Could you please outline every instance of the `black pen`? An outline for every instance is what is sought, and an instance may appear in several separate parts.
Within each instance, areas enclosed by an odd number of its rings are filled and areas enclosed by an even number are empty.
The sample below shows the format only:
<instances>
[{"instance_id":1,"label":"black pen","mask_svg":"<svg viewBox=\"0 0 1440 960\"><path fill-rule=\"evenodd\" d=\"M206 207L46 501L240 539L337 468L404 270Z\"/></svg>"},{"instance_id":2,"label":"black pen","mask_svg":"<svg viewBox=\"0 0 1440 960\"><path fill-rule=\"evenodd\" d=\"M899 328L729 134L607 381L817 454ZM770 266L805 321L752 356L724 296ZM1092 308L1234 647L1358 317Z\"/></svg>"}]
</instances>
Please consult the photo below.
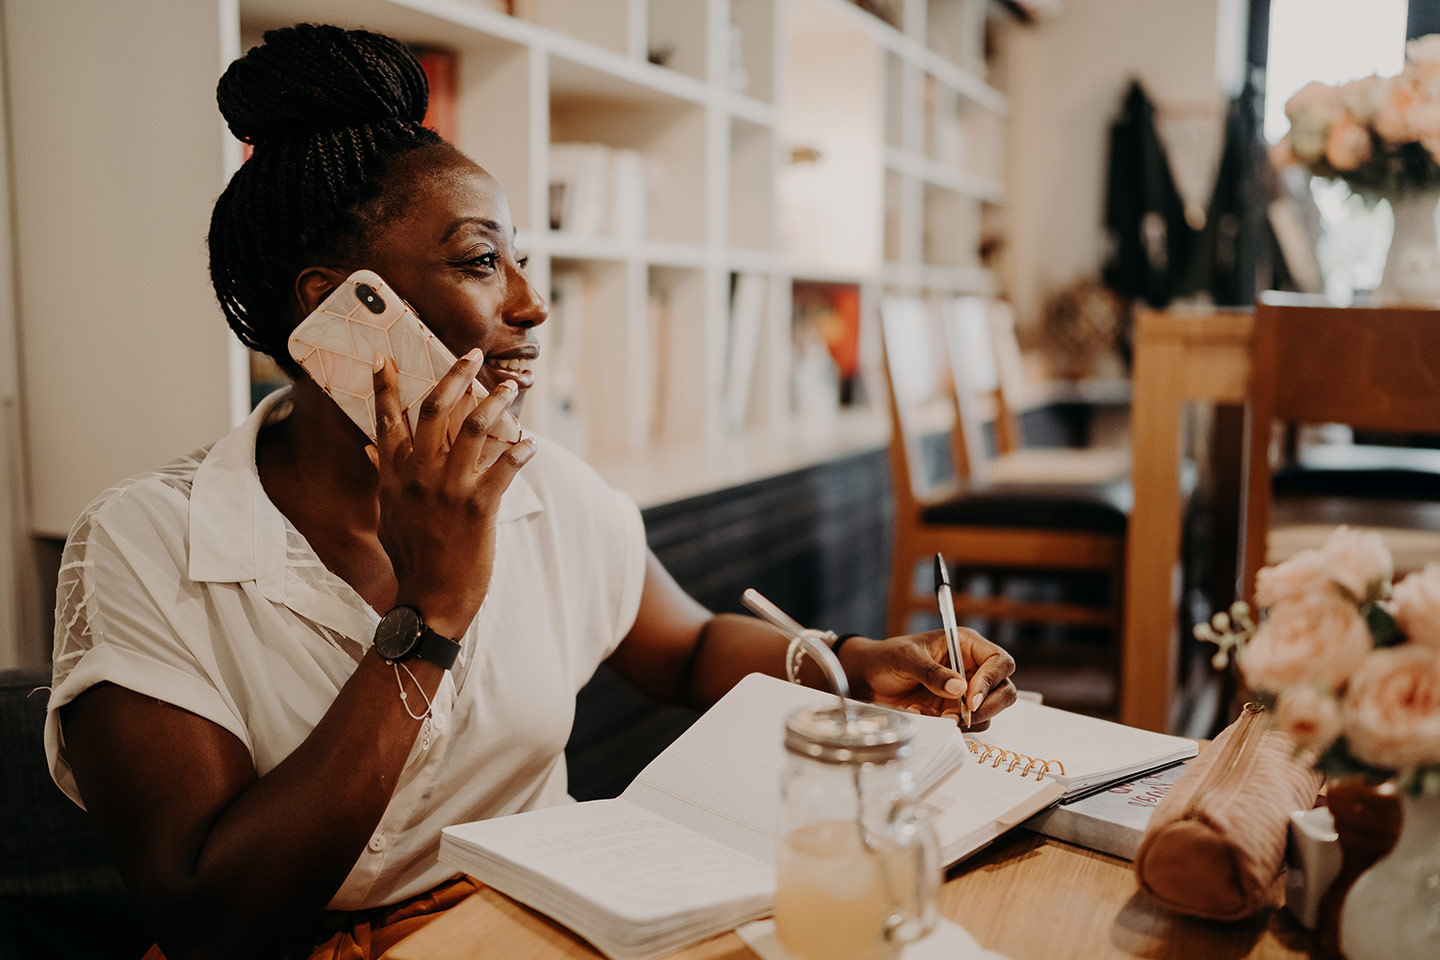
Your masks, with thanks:
<instances>
[{"instance_id":1,"label":"black pen","mask_svg":"<svg viewBox=\"0 0 1440 960\"><path fill-rule=\"evenodd\" d=\"M968 703L968 686L959 644L958 626L955 619L953 601L947 570L941 554L937 553L934 558L934 584L950 657L952 669L959 674L965 687L960 696L960 712L965 727L971 726L971 713Z\"/></svg>"}]
</instances>

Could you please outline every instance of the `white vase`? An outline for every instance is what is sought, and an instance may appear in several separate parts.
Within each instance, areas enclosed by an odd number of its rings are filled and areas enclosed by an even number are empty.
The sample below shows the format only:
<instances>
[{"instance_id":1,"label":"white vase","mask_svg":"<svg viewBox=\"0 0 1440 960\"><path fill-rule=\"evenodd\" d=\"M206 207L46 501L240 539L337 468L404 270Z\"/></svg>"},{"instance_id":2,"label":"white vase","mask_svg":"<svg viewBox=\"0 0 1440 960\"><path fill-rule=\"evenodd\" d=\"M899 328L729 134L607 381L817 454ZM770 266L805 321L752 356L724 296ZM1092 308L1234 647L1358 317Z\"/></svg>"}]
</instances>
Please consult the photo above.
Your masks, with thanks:
<instances>
[{"instance_id":1,"label":"white vase","mask_svg":"<svg viewBox=\"0 0 1440 960\"><path fill-rule=\"evenodd\" d=\"M1346 960L1392 960L1399 958L1440 957L1440 796L1403 796L1400 832L1393 850L1357 878L1345 899L1340 914L1340 948Z\"/></svg>"},{"instance_id":2,"label":"white vase","mask_svg":"<svg viewBox=\"0 0 1440 960\"><path fill-rule=\"evenodd\" d=\"M1390 201L1394 218L1394 229L1381 283L1375 294L1383 304L1440 305L1440 234L1437 230L1437 209L1440 205L1440 191L1425 190L1406 193Z\"/></svg>"}]
</instances>

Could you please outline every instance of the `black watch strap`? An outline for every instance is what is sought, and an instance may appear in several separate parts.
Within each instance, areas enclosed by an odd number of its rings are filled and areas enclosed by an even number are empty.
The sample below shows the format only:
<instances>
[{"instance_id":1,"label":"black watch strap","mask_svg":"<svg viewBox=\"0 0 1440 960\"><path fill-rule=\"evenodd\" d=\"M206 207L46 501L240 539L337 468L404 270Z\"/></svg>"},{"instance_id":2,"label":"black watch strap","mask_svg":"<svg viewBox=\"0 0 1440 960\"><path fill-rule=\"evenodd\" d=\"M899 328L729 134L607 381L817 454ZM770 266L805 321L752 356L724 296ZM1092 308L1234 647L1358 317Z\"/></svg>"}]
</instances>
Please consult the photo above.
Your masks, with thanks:
<instances>
[{"instance_id":1,"label":"black watch strap","mask_svg":"<svg viewBox=\"0 0 1440 960\"><path fill-rule=\"evenodd\" d=\"M451 668L456 661L462 646L457 640L443 636L427 626L423 629L415 648L416 655L447 670Z\"/></svg>"}]
</instances>

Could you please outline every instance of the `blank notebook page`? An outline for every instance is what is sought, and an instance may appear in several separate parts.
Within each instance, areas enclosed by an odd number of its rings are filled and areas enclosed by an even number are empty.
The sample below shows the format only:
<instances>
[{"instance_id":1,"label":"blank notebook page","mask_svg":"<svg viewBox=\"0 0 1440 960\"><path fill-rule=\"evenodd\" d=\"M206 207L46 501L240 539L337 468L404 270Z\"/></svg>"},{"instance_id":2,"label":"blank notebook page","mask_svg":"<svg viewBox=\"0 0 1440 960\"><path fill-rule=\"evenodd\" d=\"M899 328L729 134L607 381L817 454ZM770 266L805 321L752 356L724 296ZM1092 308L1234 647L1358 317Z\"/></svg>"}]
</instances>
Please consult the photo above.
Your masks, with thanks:
<instances>
[{"instance_id":1,"label":"blank notebook page","mask_svg":"<svg viewBox=\"0 0 1440 960\"><path fill-rule=\"evenodd\" d=\"M623 791L622 798L765 862L773 863L781 815L780 783L785 757L783 742L785 719L796 708L835 702L835 696L754 673L745 678L656 759ZM958 735L954 721L918 717L913 768L919 769L927 758L954 748Z\"/></svg>"}]
</instances>

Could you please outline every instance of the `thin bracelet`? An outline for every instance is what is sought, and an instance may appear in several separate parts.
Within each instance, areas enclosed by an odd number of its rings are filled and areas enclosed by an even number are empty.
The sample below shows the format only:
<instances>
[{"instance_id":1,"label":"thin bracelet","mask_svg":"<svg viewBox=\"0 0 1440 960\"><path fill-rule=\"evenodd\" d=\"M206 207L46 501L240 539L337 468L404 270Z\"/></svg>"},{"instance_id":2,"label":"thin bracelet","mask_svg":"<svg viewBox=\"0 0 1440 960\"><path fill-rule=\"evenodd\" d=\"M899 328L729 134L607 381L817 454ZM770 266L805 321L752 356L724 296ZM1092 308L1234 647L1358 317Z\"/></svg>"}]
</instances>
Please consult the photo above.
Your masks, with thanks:
<instances>
[{"instance_id":1,"label":"thin bracelet","mask_svg":"<svg viewBox=\"0 0 1440 960\"><path fill-rule=\"evenodd\" d=\"M431 743L431 729L433 725L433 704L421 685L408 666L397 661L388 661L393 668L403 707L412 719L421 721L421 727L420 734L422 751L428 750ZM420 715L415 714L408 704L408 697L400 677L400 671L402 667L415 685L426 705L426 710Z\"/></svg>"}]
</instances>

